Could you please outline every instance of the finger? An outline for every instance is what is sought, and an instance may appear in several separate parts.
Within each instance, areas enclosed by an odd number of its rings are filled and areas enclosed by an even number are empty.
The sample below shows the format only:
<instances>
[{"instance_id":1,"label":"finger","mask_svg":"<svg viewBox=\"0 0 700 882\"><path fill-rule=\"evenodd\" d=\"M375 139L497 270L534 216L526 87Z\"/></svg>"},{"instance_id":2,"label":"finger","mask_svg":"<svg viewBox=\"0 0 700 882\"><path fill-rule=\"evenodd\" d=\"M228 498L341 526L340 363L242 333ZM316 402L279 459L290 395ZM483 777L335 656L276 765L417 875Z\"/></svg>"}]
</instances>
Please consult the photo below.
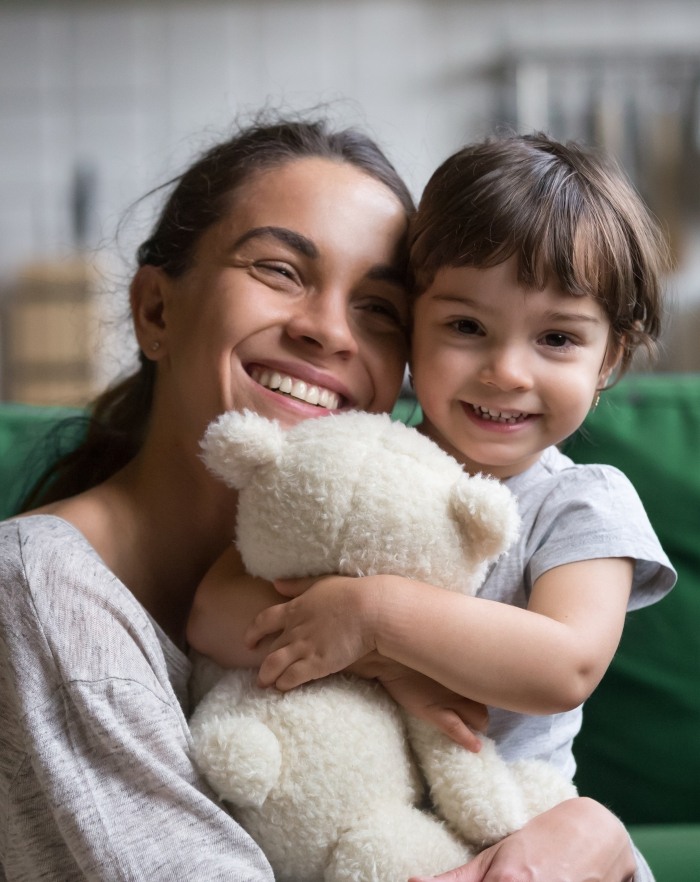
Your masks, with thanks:
<instances>
[{"instance_id":1,"label":"finger","mask_svg":"<svg viewBox=\"0 0 700 882\"><path fill-rule=\"evenodd\" d=\"M257 615L253 622L249 625L244 634L244 643L247 648L254 649L260 641L266 637L276 634L282 631L284 627L284 621L286 613L285 604L277 604L266 609Z\"/></svg>"},{"instance_id":2,"label":"finger","mask_svg":"<svg viewBox=\"0 0 700 882\"><path fill-rule=\"evenodd\" d=\"M279 679L284 673L297 659L291 652L289 646L285 646L269 653L263 661L258 672L257 682L263 689L274 685L277 689L277 683Z\"/></svg>"},{"instance_id":3,"label":"finger","mask_svg":"<svg viewBox=\"0 0 700 882\"><path fill-rule=\"evenodd\" d=\"M486 874L490 864L490 858L486 853L490 850L486 850L478 855L466 864L462 866L435 876L419 876L411 877L407 882L483 882L486 878Z\"/></svg>"},{"instance_id":4,"label":"finger","mask_svg":"<svg viewBox=\"0 0 700 882\"><path fill-rule=\"evenodd\" d=\"M320 679L336 671L331 667L322 667L317 659L304 658L300 658L287 666L283 673L279 676L275 682L275 687L280 691L285 692L304 684L314 680Z\"/></svg>"},{"instance_id":5,"label":"finger","mask_svg":"<svg viewBox=\"0 0 700 882\"><path fill-rule=\"evenodd\" d=\"M488 729L489 717L488 709L485 705L466 699L463 703L459 702L453 705L452 708L464 722L468 726L473 730L484 733Z\"/></svg>"},{"instance_id":6,"label":"finger","mask_svg":"<svg viewBox=\"0 0 700 882\"><path fill-rule=\"evenodd\" d=\"M447 708L442 708L436 713L433 720L439 729L452 740L461 746L474 753L479 752L482 746L482 742L470 727L466 725L455 711Z\"/></svg>"}]
</instances>

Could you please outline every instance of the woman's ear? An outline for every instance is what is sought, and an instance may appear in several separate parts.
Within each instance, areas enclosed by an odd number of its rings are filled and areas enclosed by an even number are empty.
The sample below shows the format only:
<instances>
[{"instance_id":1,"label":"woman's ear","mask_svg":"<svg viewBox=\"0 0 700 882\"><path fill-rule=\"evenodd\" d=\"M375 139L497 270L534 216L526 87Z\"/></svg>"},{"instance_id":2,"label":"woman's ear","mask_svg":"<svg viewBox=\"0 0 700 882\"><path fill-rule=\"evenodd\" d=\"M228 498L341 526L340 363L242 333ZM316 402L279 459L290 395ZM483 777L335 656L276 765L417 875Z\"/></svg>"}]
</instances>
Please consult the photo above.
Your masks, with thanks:
<instances>
[{"instance_id":1,"label":"woman's ear","mask_svg":"<svg viewBox=\"0 0 700 882\"><path fill-rule=\"evenodd\" d=\"M166 327L164 319L164 309L169 279L162 269L149 265L139 268L132 281L130 288L130 302L135 333L140 348L146 357L157 361L164 352L164 345L166 338Z\"/></svg>"}]
</instances>

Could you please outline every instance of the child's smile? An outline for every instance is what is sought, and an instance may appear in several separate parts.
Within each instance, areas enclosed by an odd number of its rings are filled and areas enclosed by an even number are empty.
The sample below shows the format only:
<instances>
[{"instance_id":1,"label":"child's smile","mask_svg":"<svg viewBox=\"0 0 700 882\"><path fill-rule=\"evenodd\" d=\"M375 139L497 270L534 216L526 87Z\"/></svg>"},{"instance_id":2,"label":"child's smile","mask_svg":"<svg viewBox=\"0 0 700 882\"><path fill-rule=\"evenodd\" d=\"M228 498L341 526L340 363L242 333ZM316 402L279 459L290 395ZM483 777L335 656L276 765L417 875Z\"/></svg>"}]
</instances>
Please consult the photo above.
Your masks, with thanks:
<instances>
[{"instance_id":1,"label":"child's smile","mask_svg":"<svg viewBox=\"0 0 700 882\"><path fill-rule=\"evenodd\" d=\"M591 297L569 295L553 284L536 291L520 285L514 258L491 268L447 267L438 271L430 287L416 300L412 365L415 391L424 413L423 430L473 472L483 471L505 479L531 466L546 448L563 440L579 427L615 364L609 352L610 324L600 305Z\"/></svg>"},{"instance_id":2,"label":"child's smile","mask_svg":"<svg viewBox=\"0 0 700 882\"><path fill-rule=\"evenodd\" d=\"M465 411L469 414L470 409L477 422L486 422L500 426L510 426L520 424L537 416L536 414L531 414L520 411L509 411L492 408L482 405L470 404L464 403Z\"/></svg>"}]
</instances>

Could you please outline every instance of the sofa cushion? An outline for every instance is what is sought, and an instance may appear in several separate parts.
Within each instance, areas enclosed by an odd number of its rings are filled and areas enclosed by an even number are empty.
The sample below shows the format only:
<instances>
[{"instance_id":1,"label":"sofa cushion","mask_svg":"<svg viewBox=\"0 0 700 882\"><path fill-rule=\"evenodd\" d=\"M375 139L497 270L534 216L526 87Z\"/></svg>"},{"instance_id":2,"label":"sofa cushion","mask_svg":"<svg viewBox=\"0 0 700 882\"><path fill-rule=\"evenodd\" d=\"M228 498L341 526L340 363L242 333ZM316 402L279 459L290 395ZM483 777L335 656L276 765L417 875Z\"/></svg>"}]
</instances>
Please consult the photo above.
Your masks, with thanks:
<instances>
[{"instance_id":1,"label":"sofa cushion","mask_svg":"<svg viewBox=\"0 0 700 882\"><path fill-rule=\"evenodd\" d=\"M566 446L566 452L579 462L604 462L619 466L636 486L663 547L678 570L678 582L672 593L656 605L629 614L618 652L605 678L585 706L583 730L575 742L579 790L607 804L628 823L700 822L700 376L633 375L605 393L599 407L589 417L581 431Z\"/></svg>"},{"instance_id":2,"label":"sofa cushion","mask_svg":"<svg viewBox=\"0 0 700 882\"><path fill-rule=\"evenodd\" d=\"M81 415L81 410L57 407L45 407L3 402L0 406L0 519L16 513L23 499L51 461L55 460L57 456L75 446L84 431L84 422L63 423L67 417L77 417Z\"/></svg>"}]
</instances>

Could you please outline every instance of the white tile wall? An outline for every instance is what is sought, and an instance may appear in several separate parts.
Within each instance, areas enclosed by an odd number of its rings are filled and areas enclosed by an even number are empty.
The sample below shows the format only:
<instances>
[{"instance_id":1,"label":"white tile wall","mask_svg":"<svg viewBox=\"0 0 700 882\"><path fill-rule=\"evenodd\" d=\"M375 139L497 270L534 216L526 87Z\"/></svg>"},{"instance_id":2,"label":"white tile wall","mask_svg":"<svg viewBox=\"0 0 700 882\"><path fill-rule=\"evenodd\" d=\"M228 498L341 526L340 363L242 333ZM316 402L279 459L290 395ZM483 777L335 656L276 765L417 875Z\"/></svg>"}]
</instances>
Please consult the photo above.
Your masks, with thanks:
<instances>
[{"instance_id":1,"label":"white tile wall","mask_svg":"<svg viewBox=\"0 0 700 882\"><path fill-rule=\"evenodd\" d=\"M32 261L65 254L73 245L69 204L72 178L78 162L95 172L96 214L89 241L121 279L120 261L129 257L144 227L115 238L118 223L133 200L183 166L190 156L228 128L234 118L267 104L295 109L332 101L336 116L371 130L386 147L417 193L435 164L466 139L482 135L492 124L494 87L482 71L515 48L529 46L666 46L700 53L700 4L692 0L616 0L490 0L264 0L168 2L164 0L81 2L66 0L19 3L0 5L0 286L9 283L21 267ZM679 303L700 289L697 274L683 274L679 283Z\"/></svg>"}]
</instances>

